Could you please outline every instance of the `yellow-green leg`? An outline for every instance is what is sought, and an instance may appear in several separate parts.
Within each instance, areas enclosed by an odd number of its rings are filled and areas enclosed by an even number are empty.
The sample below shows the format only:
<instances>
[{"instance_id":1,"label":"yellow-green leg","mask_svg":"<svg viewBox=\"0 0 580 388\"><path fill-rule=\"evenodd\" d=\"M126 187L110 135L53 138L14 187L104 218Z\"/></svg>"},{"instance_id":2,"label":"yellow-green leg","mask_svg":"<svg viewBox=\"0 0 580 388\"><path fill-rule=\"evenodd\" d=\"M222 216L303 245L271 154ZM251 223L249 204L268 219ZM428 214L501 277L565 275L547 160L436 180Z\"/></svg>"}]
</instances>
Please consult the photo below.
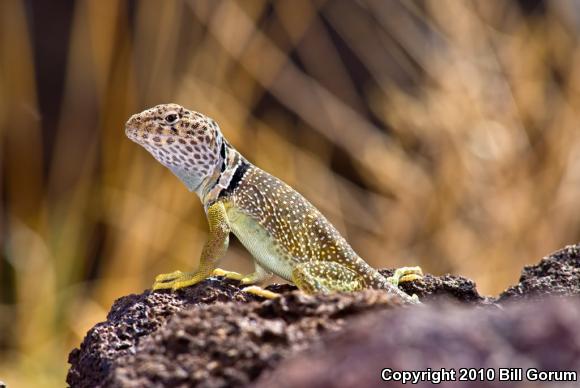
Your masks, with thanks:
<instances>
[{"instance_id":1,"label":"yellow-green leg","mask_svg":"<svg viewBox=\"0 0 580 388\"><path fill-rule=\"evenodd\" d=\"M242 291L259 296L265 298L269 299L273 299L279 297L280 295L271 291L262 288L253 284L261 282L271 277L272 273L268 271L261 267L257 261L254 261L255 268L254 272L245 276L240 280L242 284L249 284L252 286L245 287Z\"/></svg>"},{"instance_id":2,"label":"yellow-green leg","mask_svg":"<svg viewBox=\"0 0 580 388\"><path fill-rule=\"evenodd\" d=\"M272 273L267 271L259 265L257 261L254 261L255 265L255 272L249 274L245 276L236 272L223 270L218 268L213 271L212 275L217 276L223 276L229 279L239 280L241 284L251 284L252 286L244 287L242 291L259 296L264 298L271 299L279 297L279 294L270 291L254 285L252 284L258 283L267 279L272 276Z\"/></svg>"},{"instance_id":3,"label":"yellow-green leg","mask_svg":"<svg viewBox=\"0 0 580 388\"><path fill-rule=\"evenodd\" d=\"M258 283L263 281L271 277L272 273L266 270L259 265L257 261L254 261L255 265L255 272L245 275L243 275L237 272L224 270L219 268L215 269L212 274L214 276L223 276L229 279L238 280L242 283L240 284L248 285Z\"/></svg>"},{"instance_id":4,"label":"yellow-green leg","mask_svg":"<svg viewBox=\"0 0 580 388\"><path fill-rule=\"evenodd\" d=\"M266 270L262 267L259 264L256 260L254 260L255 270L254 272L244 276L241 280L241 284L249 285L259 283L268 279L272 277L272 273Z\"/></svg>"},{"instance_id":5,"label":"yellow-green leg","mask_svg":"<svg viewBox=\"0 0 580 388\"><path fill-rule=\"evenodd\" d=\"M209 237L202 250L199 267L196 271L188 272L175 271L171 273L163 274L157 276L153 285L153 290L162 289L172 289L174 290L196 284L212 275L219 261L224 255L228 246L230 229L224 205L220 201L208 207L207 216L209 224Z\"/></svg>"}]
</instances>

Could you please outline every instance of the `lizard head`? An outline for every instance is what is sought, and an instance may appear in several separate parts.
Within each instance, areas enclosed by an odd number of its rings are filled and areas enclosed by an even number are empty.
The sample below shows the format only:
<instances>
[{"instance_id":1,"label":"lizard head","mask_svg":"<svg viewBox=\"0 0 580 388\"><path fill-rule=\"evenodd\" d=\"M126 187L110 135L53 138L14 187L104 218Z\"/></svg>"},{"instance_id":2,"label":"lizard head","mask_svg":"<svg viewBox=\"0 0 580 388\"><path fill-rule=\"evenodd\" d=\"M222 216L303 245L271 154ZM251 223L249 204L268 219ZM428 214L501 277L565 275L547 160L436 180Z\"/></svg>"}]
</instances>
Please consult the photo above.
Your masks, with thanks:
<instances>
[{"instance_id":1,"label":"lizard head","mask_svg":"<svg viewBox=\"0 0 580 388\"><path fill-rule=\"evenodd\" d=\"M218 171L222 159L220 152L224 141L217 123L210 118L200 113L188 110L177 104L170 103L156 106L134 115L127 122L125 128L126 135L133 141L144 147L148 151L162 164L183 180L190 190L198 190L204 182Z\"/></svg>"}]
</instances>

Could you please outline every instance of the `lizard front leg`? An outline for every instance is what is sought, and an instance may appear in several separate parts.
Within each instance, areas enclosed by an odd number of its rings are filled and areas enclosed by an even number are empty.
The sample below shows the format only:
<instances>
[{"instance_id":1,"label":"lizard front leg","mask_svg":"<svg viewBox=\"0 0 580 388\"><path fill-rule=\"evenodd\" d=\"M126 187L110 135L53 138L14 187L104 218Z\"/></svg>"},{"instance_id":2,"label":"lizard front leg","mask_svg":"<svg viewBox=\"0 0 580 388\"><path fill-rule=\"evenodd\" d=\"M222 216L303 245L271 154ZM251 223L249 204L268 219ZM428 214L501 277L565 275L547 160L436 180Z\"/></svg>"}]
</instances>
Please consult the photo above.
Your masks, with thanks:
<instances>
[{"instance_id":1,"label":"lizard front leg","mask_svg":"<svg viewBox=\"0 0 580 388\"><path fill-rule=\"evenodd\" d=\"M174 290L196 284L212 275L219 261L225 254L228 249L230 228L225 208L222 202L217 202L208 208L207 215L209 226L209 236L202 250L199 266L194 272L186 272L176 271L171 273L158 275L155 279L153 286L153 290L162 289L172 289Z\"/></svg>"}]
</instances>

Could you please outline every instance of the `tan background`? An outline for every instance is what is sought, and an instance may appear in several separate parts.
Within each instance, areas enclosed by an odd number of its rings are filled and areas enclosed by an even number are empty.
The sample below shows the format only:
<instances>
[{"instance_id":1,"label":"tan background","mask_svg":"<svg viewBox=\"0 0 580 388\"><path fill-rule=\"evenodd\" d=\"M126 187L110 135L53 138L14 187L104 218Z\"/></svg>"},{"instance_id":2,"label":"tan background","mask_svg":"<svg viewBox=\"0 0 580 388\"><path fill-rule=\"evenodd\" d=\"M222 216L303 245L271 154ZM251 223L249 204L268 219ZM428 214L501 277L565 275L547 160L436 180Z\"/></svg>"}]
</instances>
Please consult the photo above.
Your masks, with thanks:
<instances>
[{"instance_id":1,"label":"tan background","mask_svg":"<svg viewBox=\"0 0 580 388\"><path fill-rule=\"evenodd\" d=\"M149 287L156 273L193 268L208 230L199 201L144 151L124 137L123 126L129 115L158 103L176 102L215 117L229 140L253 162L294 186L336 224L360 255L377 267L420 264L427 272L460 274L475 279L481 292L494 295L517 280L521 267L560 247L580 240L580 52L578 43L580 6L574 1L295 1L37 1L1 0L0 13L0 379L12 386L63 386L68 351L79 344L87 329L104 318L114 299ZM241 271L250 269L247 253L235 242L223 267Z\"/></svg>"}]
</instances>

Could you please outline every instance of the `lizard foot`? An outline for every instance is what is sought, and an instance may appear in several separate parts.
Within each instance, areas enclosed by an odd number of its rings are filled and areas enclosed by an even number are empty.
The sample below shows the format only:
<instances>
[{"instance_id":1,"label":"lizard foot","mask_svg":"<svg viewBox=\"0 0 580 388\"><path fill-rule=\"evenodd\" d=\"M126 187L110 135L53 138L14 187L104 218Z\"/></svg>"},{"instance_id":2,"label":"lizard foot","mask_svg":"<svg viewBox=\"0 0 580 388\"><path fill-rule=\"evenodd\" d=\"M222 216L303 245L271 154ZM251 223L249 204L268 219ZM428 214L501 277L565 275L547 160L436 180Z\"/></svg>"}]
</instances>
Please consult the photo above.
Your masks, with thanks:
<instances>
[{"instance_id":1,"label":"lizard foot","mask_svg":"<svg viewBox=\"0 0 580 388\"><path fill-rule=\"evenodd\" d=\"M184 273L178 270L173 272L157 275L155 278L155 283L160 282L170 281L176 279L182 275Z\"/></svg>"},{"instance_id":2,"label":"lizard foot","mask_svg":"<svg viewBox=\"0 0 580 388\"><path fill-rule=\"evenodd\" d=\"M386 279L390 282L395 286L399 286L399 283L411 281L421 279L423 275L422 269L418 266L413 267L403 267L396 269L393 276Z\"/></svg>"},{"instance_id":3,"label":"lizard foot","mask_svg":"<svg viewBox=\"0 0 580 388\"><path fill-rule=\"evenodd\" d=\"M268 299L273 299L278 298L281 296L280 295L271 291L262 288L258 286L250 286L243 288L242 291L251 294L259 296Z\"/></svg>"},{"instance_id":4,"label":"lizard foot","mask_svg":"<svg viewBox=\"0 0 580 388\"><path fill-rule=\"evenodd\" d=\"M153 290L166 289L170 289L175 290L193 285L198 283L207 277L197 272L189 272L173 271L175 272L160 275L156 276L155 281L152 287Z\"/></svg>"},{"instance_id":5,"label":"lizard foot","mask_svg":"<svg viewBox=\"0 0 580 388\"><path fill-rule=\"evenodd\" d=\"M152 287L153 290L164 289L171 289L175 290L197 284L198 283L208 277L196 272L183 272L178 270L173 272L159 275L155 277L155 281ZM240 280L245 276L236 272L228 271L218 268L211 273L212 276L223 276L229 279Z\"/></svg>"},{"instance_id":6,"label":"lizard foot","mask_svg":"<svg viewBox=\"0 0 580 388\"><path fill-rule=\"evenodd\" d=\"M233 271L229 271L221 269L222 268L217 268L212 272L212 276L220 276L224 277L228 279L237 280L242 280L245 276L241 274Z\"/></svg>"}]
</instances>

